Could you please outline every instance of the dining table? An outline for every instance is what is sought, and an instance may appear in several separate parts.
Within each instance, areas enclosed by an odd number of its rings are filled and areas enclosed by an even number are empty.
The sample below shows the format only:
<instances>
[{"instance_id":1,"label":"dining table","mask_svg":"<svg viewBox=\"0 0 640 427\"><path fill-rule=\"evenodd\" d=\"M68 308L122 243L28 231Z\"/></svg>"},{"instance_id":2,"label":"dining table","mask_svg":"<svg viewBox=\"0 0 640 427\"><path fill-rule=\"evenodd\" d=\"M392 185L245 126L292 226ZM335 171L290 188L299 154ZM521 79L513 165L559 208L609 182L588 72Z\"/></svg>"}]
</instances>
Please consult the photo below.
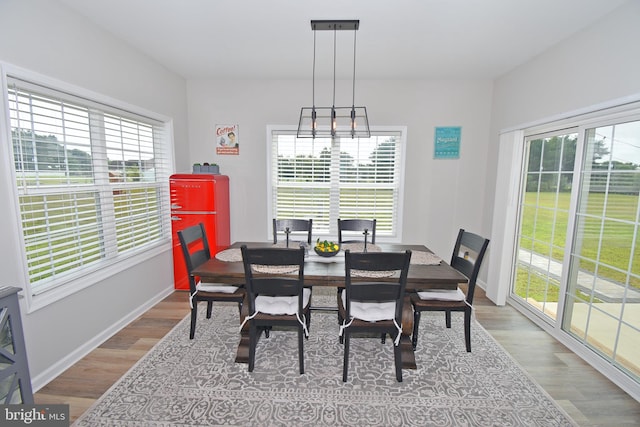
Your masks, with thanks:
<instances>
[{"instance_id":1,"label":"dining table","mask_svg":"<svg viewBox=\"0 0 640 427\"><path fill-rule=\"evenodd\" d=\"M418 290L455 290L460 283L466 283L468 278L438 257L424 245L414 244L384 243L379 242L374 245L370 243L366 250L371 251L394 252L412 251L412 260L408 273L405 301L403 306L401 346L402 352L402 369L417 369L410 335L413 328L413 312L410 300L410 294ZM202 282L212 282L236 285L243 285L245 281L245 273L239 249L244 245L250 248L257 248L278 246L284 247L282 243L264 242L235 242L231 245L192 270L192 274L199 277ZM345 244L338 255L331 257L321 257L314 252L312 247L307 247L308 254L305 258L304 273L304 286L344 288L345 276L344 249L350 247ZM244 326L240 333L240 340L235 360L236 363L248 363L249 347L248 327ZM248 304L243 304L240 322L248 315ZM362 244L350 245L353 252L362 251ZM376 281L397 280L397 278L382 278L375 278ZM289 247L299 247L300 242L290 242ZM318 309L327 310L326 306Z\"/></svg>"}]
</instances>

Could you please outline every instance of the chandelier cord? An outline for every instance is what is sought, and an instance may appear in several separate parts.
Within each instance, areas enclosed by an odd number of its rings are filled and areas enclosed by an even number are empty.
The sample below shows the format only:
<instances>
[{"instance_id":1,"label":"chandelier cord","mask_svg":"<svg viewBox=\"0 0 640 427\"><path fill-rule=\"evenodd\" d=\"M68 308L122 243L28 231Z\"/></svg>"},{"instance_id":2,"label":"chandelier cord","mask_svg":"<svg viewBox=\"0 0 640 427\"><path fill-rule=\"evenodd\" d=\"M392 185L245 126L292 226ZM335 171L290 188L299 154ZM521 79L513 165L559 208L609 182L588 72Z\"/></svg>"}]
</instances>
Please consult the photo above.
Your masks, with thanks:
<instances>
[{"instance_id":1,"label":"chandelier cord","mask_svg":"<svg viewBox=\"0 0 640 427\"><path fill-rule=\"evenodd\" d=\"M333 52L334 56L333 77L333 105L335 108L335 98L336 78L336 41L337 33L336 26L334 26L334 43Z\"/></svg>"},{"instance_id":2,"label":"chandelier cord","mask_svg":"<svg viewBox=\"0 0 640 427\"><path fill-rule=\"evenodd\" d=\"M353 70L352 91L352 107L356 106L355 105L355 83L356 63L356 39L357 31L354 30L354 51L353 58L354 56L353 65Z\"/></svg>"},{"instance_id":3,"label":"chandelier cord","mask_svg":"<svg viewBox=\"0 0 640 427\"><path fill-rule=\"evenodd\" d=\"M316 57L316 30L314 26L314 28L313 34L314 38L313 60L312 82L312 105L315 110L315 79Z\"/></svg>"}]
</instances>

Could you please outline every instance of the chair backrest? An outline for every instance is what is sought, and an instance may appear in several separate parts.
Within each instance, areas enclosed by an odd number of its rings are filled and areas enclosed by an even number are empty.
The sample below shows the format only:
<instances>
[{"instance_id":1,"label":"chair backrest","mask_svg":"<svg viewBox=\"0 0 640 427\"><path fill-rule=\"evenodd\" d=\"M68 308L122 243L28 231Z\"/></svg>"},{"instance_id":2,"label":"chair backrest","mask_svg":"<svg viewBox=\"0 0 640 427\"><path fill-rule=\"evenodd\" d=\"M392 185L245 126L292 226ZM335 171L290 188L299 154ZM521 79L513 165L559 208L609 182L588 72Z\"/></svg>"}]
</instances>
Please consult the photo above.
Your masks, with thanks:
<instances>
[{"instance_id":1,"label":"chair backrest","mask_svg":"<svg viewBox=\"0 0 640 427\"><path fill-rule=\"evenodd\" d=\"M249 248L243 244L241 248L246 282L245 286L247 290L249 303L249 313L254 313L255 299L258 295L271 296L298 296L298 312L302 314L303 304L304 270L304 248Z\"/></svg>"},{"instance_id":2,"label":"chair backrest","mask_svg":"<svg viewBox=\"0 0 640 427\"><path fill-rule=\"evenodd\" d=\"M290 232L298 232L302 231L307 232L307 243L310 245L312 241L312 219L304 220L306 219L277 219L273 218L273 241L276 245L278 238L278 232L285 232L288 228Z\"/></svg>"},{"instance_id":3,"label":"chair backrest","mask_svg":"<svg viewBox=\"0 0 640 427\"><path fill-rule=\"evenodd\" d=\"M351 301L368 302L386 302L395 301L395 319L401 323L404 299L411 254L410 250L403 252L381 252L353 253L346 249L345 254L345 308L348 318L350 315ZM376 274L386 275L385 280L375 280ZM354 279L354 270L358 270L358 277ZM367 278L367 273L371 273L372 278Z\"/></svg>"},{"instance_id":4,"label":"chair backrest","mask_svg":"<svg viewBox=\"0 0 640 427\"><path fill-rule=\"evenodd\" d=\"M477 277L490 240L486 239L476 234L460 229L458 235L454 248L450 264L454 268L458 270L468 278L468 288L466 300L469 304L473 304L473 299Z\"/></svg>"},{"instance_id":5,"label":"chair backrest","mask_svg":"<svg viewBox=\"0 0 640 427\"><path fill-rule=\"evenodd\" d=\"M203 222L199 224L186 228L177 232L186 266L189 277L189 284L191 293L195 292L196 282L191 273L195 268L211 258L210 250Z\"/></svg>"},{"instance_id":6,"label":"chair backrest","mask_svg":"<svg viewBox=\"0 0 640 427\"><path fill-rule=\"evenodd\" d=\"M355 242L364 242L364 236L356 239L343 240L342 233L344 231L351 231L358 232L362 235L366 228L372 244L375 244L376 230L376 219L369 220L363 219L338 219L338 243Z\"/></svg>"}]
</instances>

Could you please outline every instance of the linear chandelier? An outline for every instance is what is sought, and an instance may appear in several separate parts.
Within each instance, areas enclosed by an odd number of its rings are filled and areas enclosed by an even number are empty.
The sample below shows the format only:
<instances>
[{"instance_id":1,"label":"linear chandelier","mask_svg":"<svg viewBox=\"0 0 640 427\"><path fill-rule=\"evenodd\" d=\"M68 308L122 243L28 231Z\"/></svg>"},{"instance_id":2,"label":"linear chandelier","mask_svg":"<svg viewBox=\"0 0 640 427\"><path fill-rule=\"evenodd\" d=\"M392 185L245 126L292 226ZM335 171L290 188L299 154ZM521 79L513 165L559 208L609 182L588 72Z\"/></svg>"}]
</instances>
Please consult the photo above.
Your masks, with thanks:
<instances>
[{"instance_id":1,"label":"linear chandelier","mask_svg":"<svg viewBox=\"0 0 640 427\"><path fill-rule=\"evenodd\" d=\"M312 107L302 107L299 122L297 134L297 138L336 137L357 137L370 138L369 123L365 106L355 107L355 71L356 49L356 33L359 27L359 20L311 20L311 25L314 35L313 71L312 84ZM334 31L333 60L333 101L331 106L315 106L315 76L316 54L316 31L329 30ZM336 78L336 39L337 31L352 30L354 34L353 57L352 102L351 107L335 107Z\"/></svg>"}]
</instances>

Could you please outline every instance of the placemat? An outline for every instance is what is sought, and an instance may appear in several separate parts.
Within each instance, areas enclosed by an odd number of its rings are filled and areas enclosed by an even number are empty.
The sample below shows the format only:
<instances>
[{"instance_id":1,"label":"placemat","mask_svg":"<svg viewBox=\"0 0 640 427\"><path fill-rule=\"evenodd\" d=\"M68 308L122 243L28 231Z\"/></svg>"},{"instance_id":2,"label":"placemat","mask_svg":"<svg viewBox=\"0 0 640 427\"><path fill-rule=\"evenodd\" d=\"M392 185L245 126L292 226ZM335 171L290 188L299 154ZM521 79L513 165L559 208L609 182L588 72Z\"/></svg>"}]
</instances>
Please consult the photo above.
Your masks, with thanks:
<instances>
[{"instance_id":1,"label":"placemat","mask_svg":"<svg viewBox=\"0 0 640 427\"><path fill-rule=\"evenodd\" d=\"M412 251L411 259L410 263L418 265L438 265L441 263L442 259L436 255L430 252L422 251Z\"/></svg>"},{"instance_id":2,"label":"placemat","mask_svg":"<svg viewBox=\"0 0 640 427\"><path fill-rule=\"evenodd\" d=\"M355 277L378 278L389 277L393 276L396 272L391 270L374 271L351 269L351 277Z\"/></svg>"},{"instance_id":3,"label":"placemat","mask_svg":"<svg viewBox=\"0 0 640 427\"><path fill-rule=\"evenodd\" d=\"M309 244L305 241L299 241L291 240L290 239L288 248L291 249L298 249L301 245L307 248L309 247ZM280 241L273 245L273 247L282 248L287 248L286 240L284 241Z\"/></svg>"},{"instance_id":4,"label":"placemat","mask_svg":"<svg viewBox=\"0 0 640 427\"><path fill-rule=\"evenodd\" d=\"M215 255L215 258L221 261L226 262L242 262L242 254L240 248L230 248L220 252Z\"/></svg>"},{"instance_id":5,"label":"placemat","mask_svg":"<svg viewBox=\"0 0 640 427\"><path fill-rule=\"evenodd\" d=\"M261 265L254 264L252 267L252 271L261 273L280 274L288 274L293 273L298 271L298 266L296 265L273 266L269 265Z\"/></svg>"},{"instance_id":6,"label":"placemat","mask_svg":"<svg viewBox=\"0 0 640 427\"><path fill-rule=\"evenodd\" d=\"M255 272L277 274L286 274L293 273L298 271L298 266L296 265L275 266L257 265L253 265L252 269ZM224 262L242 262L242 253L240 248L231 248L222 251L216 254L215 258Z\"/></svg>"},{"instance_id":7,"label":"placemat","mask_svg":"<svg viewBox=\"0 0 640 427\"><path fill-rule=\"evenodd\" d=\"M352 252L364 252L364 243L345 243L341 245L341 249L344 251L349 250ZM367 252L380 252L381 250L380 246L374 244L368 243L367 246Z\"/></svg>"},{"instance_id":8,"label":"placemat","mask_svg":"<svg viewBox=\"0 0 640 427\"><path fill-rule=\"evenodd\" d=\"M438 265L441 263L442 259L433 253L424 251L412 251L411 262L409 263L417 265ZM352 276L357 277L377 278L390 277L394 275L396 271L374 271L352 270ZM379 247L373 244L374 248L371 252L376 252L381 251ZM363 250L364 244L357 243L352 245L359 245L360 250ZM369 245L367 245L367 249L369 252Z\"/></svg>"}]
</instances>

